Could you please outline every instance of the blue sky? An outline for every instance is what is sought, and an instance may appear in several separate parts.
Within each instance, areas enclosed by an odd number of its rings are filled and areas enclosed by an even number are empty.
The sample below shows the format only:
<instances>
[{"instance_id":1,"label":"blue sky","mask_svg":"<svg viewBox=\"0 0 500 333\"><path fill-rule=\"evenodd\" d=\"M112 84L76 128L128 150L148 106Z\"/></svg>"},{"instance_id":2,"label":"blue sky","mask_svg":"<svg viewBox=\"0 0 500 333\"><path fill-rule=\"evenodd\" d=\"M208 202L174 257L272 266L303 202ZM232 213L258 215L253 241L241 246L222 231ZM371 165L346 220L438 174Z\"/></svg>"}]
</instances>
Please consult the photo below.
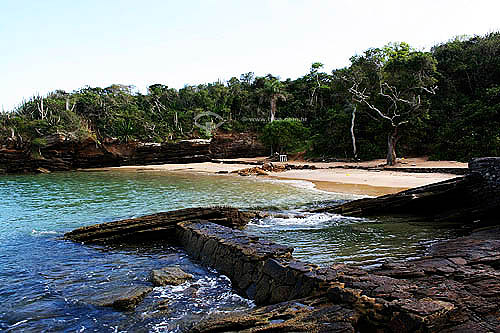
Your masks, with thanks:
<instances>
[{"instance_id":1,"label":"blue sky","mask_svg":"<svg viewBox=\"0 0 500 333\"><path fill-rule=\"evenodd\" d=\"M418 1L368 0L349 1L293 0L260 0L246 1L232 0L176 1L136 0L64 1L0 0L0 107L8 111L24 98L58 89L69 91L88 85L104 87L114 83L131 84L144 92L149 84L162 83L179 89L186 84L194 84L224 80L251 71L259 75L271 73L282 78L295 78L306 74L312 62L324 62L326 72L347 65L351 56L372 47L377 47L393 41L405 41L418 48L428 48L453 36L481 34L500 30L500 1L496 0L422 0Z\"/></svg>"}]
</instances>

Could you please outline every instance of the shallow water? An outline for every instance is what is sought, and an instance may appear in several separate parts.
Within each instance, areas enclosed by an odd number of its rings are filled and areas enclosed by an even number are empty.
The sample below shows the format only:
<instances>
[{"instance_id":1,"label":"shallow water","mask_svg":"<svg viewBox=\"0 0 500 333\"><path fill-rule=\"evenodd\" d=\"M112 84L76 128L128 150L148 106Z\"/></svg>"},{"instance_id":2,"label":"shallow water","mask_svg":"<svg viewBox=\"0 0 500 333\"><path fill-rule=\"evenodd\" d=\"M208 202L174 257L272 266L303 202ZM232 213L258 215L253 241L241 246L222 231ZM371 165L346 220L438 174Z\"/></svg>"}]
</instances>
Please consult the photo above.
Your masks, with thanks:
<instances>
[{"instance_id":1,"label":"shallow water","mask_svg":"<svg viewBox=\"0 0 500 333\"><path fill-rule=\"evenodd\" d=\"M456 234L455 230L445 227L438 226L428 223L410 223L387 219L377 220L362 218L347 217L335 214L322 213L316 215L299 210L282 211L277 218L272 216L256 221L252 221L245 230L250 234L269 239L281 244L289 244L295 248L293 255L296 258L323 266L327 266L336 263L354 264L368 269L378 266L385 261L390 260L395 261L418 257L424 255L429 245L440 240L448 239Z\"/></svg>"},{"instance_id":2,"label":"shallow water","mask_svg":"<svg viewBox=\"0 0 500 333\"><path fill-rule=\"evenodd\" d=\"M281 208L335 197L318 191L303 191L299 188L275 182L229 176L216 176L177 174L157 172L139 173L105 172L72 172L43 175L0 176L0 244L0 302L0 331L94 331L98 332L131 331L172 331L188 325L211 311L225 311L248 307L252 304L231 292L231 282L212 271L193 262L181 251L166 244L153 244L148 248L120 248L110 249L93 246L84 246L60 239L63 234L77 227L179 208L218 205L233 205L241 207L271 206ZM195 276L194 280L176 288L156 288L135 311L124 313L94 305L101 293L128 285L146 284L150 270L173 264L177 265ZM155 304L168 300L168 310L161 311L155 310Z\"/></svg>"},{"instance_id":3,"label":"shallow water","mask_svg":"<svg viewBox=\"0 0 500 333\"><path fill-rule=\"evenodd\" d=\"M191 260L182 250L163 243L157 243L144 247L129 247L107 248L96 246L86 246L59 239L63 234L77 227L175 209L200 206L227 205L246 208L263 208L274 211L283 211L293 217L288 219L270 218L254 222L247 227L248 231L296 248L295 256L311 262L326 264L337 261L354 262L369 266L378 262L384 257L403 257L426 248L425 244L445 235L432 230L420 233L418 227L389 224L375 224L371 221L322 214L299 216L301 207L313 205L326 200L333 201L345 200L354 197L323 192L275 181L224 175L181 174L161 172L114 172L73 172L42 175L0 176L0 183L0 282L0 331L77 331L104 332L137 331L170 332L181 331L211 312L250 308L252 303L234 294L227 279ZM135 311L121 312L95 305L101 293L131 285L149 285L148 276L150 270L174 264L194 275L194 279L180 286L156 288Z\"/></svg>"}]
</instances>

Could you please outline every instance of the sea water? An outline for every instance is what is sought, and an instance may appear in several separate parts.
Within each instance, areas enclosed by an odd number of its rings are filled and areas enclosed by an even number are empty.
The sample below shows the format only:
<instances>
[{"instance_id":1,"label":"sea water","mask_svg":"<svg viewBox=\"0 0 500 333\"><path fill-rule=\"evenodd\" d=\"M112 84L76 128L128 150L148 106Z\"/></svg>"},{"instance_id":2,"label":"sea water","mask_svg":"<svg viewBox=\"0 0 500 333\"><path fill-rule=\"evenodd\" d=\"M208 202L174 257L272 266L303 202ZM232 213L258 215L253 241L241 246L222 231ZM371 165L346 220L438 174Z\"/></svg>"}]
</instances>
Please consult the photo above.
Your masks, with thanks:
<instances>
[{"instance_id":1,"label":"sea water","mask_svg":"<svg viewBox=\"0 0 500 333\"><path fill-rule=\"evenodd\" d=\"M215 271L192 260L181 249L164 242L158 242L138 247L125 245L116 247L88 246L61 239L64 233L78 227L164 211L189 207L227 205L247 209L259 209L269 213L268 217L252 221L247 228L248 232L295 248L294 256L303 260L323 265L339 262L352 263L368 267L381 262L386 258L400 259L421 254L429 243L448 237L451 231L432 227L350 218L329 214L309 214L306 209L328 202L342 202L356 197L318 191L299 182L287 182L229 175L214 175L167 172L70 172L36 175L0 176L0 331L13 332L67 331L94 332L179 332L187 330L194 323L214 312L227 312L252 308L254 303L235 294L228 279ZM98 300L102 294L128 286L139 285L149 286L148 277L151 270L175 264L195 277L180 286L156 287L135 310L123 312L100 306Z\"/></svg>"}]
</instances>

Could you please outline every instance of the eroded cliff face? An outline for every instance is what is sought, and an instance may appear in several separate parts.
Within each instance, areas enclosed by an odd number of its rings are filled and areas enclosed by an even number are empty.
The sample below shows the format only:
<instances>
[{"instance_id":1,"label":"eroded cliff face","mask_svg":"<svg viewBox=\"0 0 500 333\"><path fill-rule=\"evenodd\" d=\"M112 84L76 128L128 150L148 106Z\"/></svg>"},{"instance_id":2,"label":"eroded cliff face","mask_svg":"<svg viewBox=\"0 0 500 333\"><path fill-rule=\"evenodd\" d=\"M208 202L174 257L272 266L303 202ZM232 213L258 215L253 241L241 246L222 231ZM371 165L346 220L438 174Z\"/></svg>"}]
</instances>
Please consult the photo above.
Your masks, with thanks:
<instances>
[{"instance_id":1,"label":"eroded cliff face","mask_svg":"<svg viewBox=\"0 0 500 333\"><path fill-rule=\"evenodd\" d=\"M212 158L220 159L225 158L255 157L262 156L267 156L269 153L269 148L265 147L259 140L257 134L253 133L235 133L223 134L222 133L216 135L212 140L210 146L210 150Z\"/></svg>"},{"instance_id":2,"label":"eroded cliff face","mask_svg":"<svg viewBox=\"0 0 500 333\"><path fill-rule=\"evenodd\" d=\"M207 162L214 158L227 158L265 156L265 150L258 140L256 134L242 133L236 134L222 134L211 140L196 139L162 143L143 143L137 142L123 143L111 140L99 142L91 138L82 141L71 135L63 134L56 134L42 138L43 145L37 147L19 142L8 142L0 147L0 173L24 173L73 170L81 168L90 168L120 166L125 165L146 165L157 164Z\"/></svg>"}]
</instances>

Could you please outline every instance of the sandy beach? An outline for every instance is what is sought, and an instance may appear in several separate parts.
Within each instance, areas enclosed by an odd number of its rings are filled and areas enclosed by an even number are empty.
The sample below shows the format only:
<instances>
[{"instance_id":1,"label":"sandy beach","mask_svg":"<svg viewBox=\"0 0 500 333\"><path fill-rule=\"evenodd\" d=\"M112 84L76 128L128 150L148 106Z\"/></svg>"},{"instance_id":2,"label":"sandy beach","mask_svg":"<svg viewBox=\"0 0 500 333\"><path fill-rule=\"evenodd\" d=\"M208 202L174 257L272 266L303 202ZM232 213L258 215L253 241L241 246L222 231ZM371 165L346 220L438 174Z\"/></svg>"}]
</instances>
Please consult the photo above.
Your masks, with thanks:
<instances>
[{"instance_id":1,"label":"sandy beach","mask_svg":"<svg viewBox=\"0 0 500 333\"><path fill-rule=\"evenodd\" d=\"M355 169L359 167L374 167L383 165L383 159L365 162L355 163L334 162L328 163L313 163L297 161L288 162L297 165L307 164L317 166L317 170L290 170L282 172L272 172L267 176L250 176L254 177L268 177L278 179L308 181L314 183L317 189L332 192L357 194L375 196L394 193L410 188L426 185L456 177L454 174L442 173L417 173L382 170L371 170ZM157 171L176 172L189 172L214 174L219 173L227 173L227 176L240 177L235 171L256 166L249 164L240 164L245 162L249 163L263 161L263 158L224 160L224 163L209 162L184 164L170 164L139 166L127 166L98 169L102 170L116 170L134 172L153 172ZM468 164L452 161L428 161L424 158L402 159L396 168L466 168ZM230 164L237 161L238 164Z\"/></svg>"}]
</instances>

